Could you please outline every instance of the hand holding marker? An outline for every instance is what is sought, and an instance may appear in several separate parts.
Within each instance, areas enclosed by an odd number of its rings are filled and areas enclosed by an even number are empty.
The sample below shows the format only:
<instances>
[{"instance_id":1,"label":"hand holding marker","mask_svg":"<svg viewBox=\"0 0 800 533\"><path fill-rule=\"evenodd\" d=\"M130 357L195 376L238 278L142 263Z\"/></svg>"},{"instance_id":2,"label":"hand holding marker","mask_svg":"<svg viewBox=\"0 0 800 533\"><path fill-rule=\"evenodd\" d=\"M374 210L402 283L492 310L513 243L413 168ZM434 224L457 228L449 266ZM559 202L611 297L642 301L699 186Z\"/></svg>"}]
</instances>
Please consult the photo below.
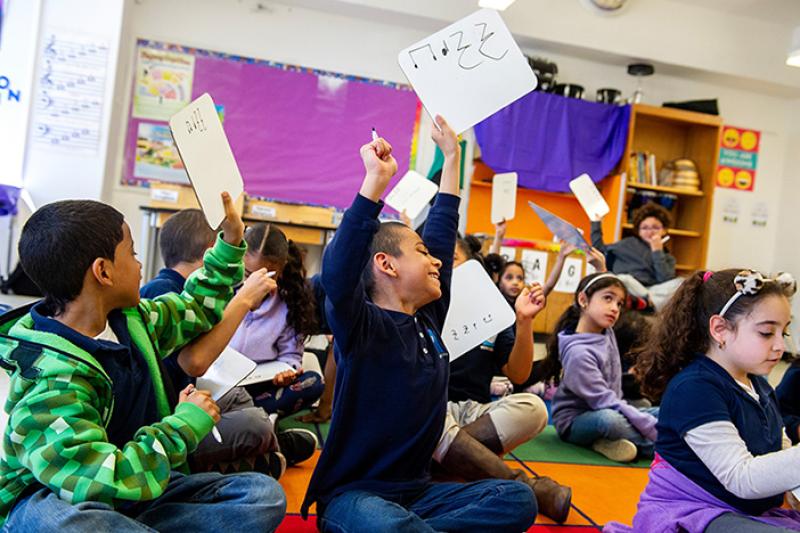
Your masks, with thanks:
<instances>
[{"instance_id":1,"label":"hand holding marker","mask_svg":"<svg viewBox=\"0 0 800 533\"><path fill-rule=\"evenodd\" d=\"M212 428L212 434L214 438L218 443L222 443L222 438L216 425L215 424ZM188 396L190 396L196 392L198 391L194 385L189 385L190 389L189 388Z\"/></svg>"}]
</instances>

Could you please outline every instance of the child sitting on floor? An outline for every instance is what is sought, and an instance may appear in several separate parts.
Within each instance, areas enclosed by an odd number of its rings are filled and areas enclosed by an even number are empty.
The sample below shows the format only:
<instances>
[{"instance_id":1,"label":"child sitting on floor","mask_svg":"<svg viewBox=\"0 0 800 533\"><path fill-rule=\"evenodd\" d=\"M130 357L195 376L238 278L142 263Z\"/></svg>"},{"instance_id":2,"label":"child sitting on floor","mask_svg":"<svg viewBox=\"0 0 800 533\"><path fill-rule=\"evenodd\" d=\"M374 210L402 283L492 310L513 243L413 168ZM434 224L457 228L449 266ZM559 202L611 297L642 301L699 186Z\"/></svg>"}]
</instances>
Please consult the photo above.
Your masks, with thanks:
<instances>
[{"instance_id":1,"label":"child sitting on floor","mask_svg":"<svg viewBox=\"0 0 800 533\"><path fill-rule=\"evenodd\" d=\"M637 409L622 399L620 357L613 328L623 308L626 295L624 285L613 273L596 273L582 278L576 291L574 301L557 322L547 348L548 354L543 363L542 373L545 380L561 378L552 403L552 418L559 436L565 441L583 446L588 446L612 460L620 462L631 462L639 456L652 457L655 438L657 409Z\"/></svg>"},{"instance_id":2,"label":"child sitting on floor","mask_svg":"<svg viewBox=\"0 0 800 533\"><path fill-rule=\"evenodd\" d=\"M449 472L468 480L491 478L514 479L525 482L534 490L540 512L560 523L566 520L570 509L571 489L558 484L549 477L529 478L523 471L514 471L505 464L501 457L523 443L537 436L547 425L547 409L540 397L527 393L511 394L491 402L490 387L494 375L505 375L513 382L521 382L530 374L533 357L533 342L532 323L535 316L544 308L545 300L541 286L534 284L523 289L515 303L516 323L472 349L451 363L448 390L448 411L444 430L433 457ZM459 238L454 255L454 268L475 257L475 249Z\"/></svg>"},{"instance_id":3,"label":"child sitting on floor","mask_svg":"<svg viewBox=\"0 0 800 533\"><path fill-rule=\"evenodd\" d=\"M337 364L336 392L330 433L310 483L301 511L305 517L311 504L317 502L320 531L507 531L516 533L527 529L536 517L536 501L529 486L515 481L492 480L469 483L430 483L430 463L445 421L449 358L440 334L447 310L458 219L458 185L460 150L455 134L440 116L431 135L446 156L440 190L426 222L422 237L401 223L380 223L377 218L383 205L380 198L398 167L388 143L380 138L360 148L366 171L361 189L324 254L322 280L326 294L326 316L334 335Z\"/></svg>"},{"instance_id":4,"label":"child sitting on floor","mask_svg":"<svg viewBox=\"0 0 800 533\"><path fill-rule=\"evenodd\" d=\"M318 444L316 436L308 430L297 428L283 430L276 435L272 422L264 410L254 405L252 398L243 387L234 387L218 401L222 418L217 425L221 438L219 442L213 435L207 435L190 456L190 465L194 471L218 470L224 472L254 470L269 474L277 479L287 467L301 462L312 456ZM250 276L226 307L221 321L210 331L164 360L166 372L177 390L196 383L196 378L203 375L216 360L227 345L246 314L260 306L265 296L277 288L275 280L269 277L263 268L257 275ZM156 277L140 289L140 295L145 298L154 298L170 292L179 293L183 290L187 278L203 265L203 257L215 237L200 209L185 209L171 216L160 231L159 246L165 266Z\"/></svg>"},{"instance_id":5,"label":"child sitting on floor","mask_svg":"<svg viewBox=\"0 0 800 533\"><path fill-rule=\"evenodd\" d=\"M223 195L226 217L223 232L206 256L202 270L189 277L181 294L169 293L152 300L140 300L141 263L137 262L130 230L120 212L99 202L74 200L51 203L35 212L24 226L19 243L20 262L46 297L28 310L3 315L0 365L11 374L10 394L5 408L9 415L0 470L0 517L6 531L109 531L172 530L219 531L234 523L247 531L273 531L282 520L285 509L285 497L277 482L259 473L227 475L212 473L185 475L187 457L219 419L219 410L209 393L188 387L177 395L164 375L161 359L218 323L233 292L231 287L242 279L243 224L228 193Z\"/></svg>"},{"instance_id":6,"label":"child sitting on floor","mask_svg":"<svg viewBox=\"0 0 800 533\"><path fill-rule=\"evenodd\" d=\"M670 213L658 204L648 203L634 211L633 224L635 235L624 238L614 244L606 245L603 240L601 221L592 221L591 226L592 245L606 255L607 268L618 275L631 295L648 300L659 310L664 306L683 280L676 277L675 266L675 258L664 248L665 240L671 220Z\"/></svg>"},{"instance_id":7,"label":"child sitting on floor","mask_svg":"<svg viewBox=\"0 0 800 533\"><path fill-rule=\"evenodd\" d=\"M315 297L306 280L306 272L301 251L277 226L268 224L257 224L248 230L245 237L249 248L244 260L246 276L262 268L275 273L274 278L277 282L277 292L269 295L257 309L247 314L230 342L231 347L258 363L278 361L288 364L292 369L278 374L270 381L246 386L255 403L269 413L276 413L283 417L308 407L319 399L323 392L324 384L320 373L302 370L305 337L314 334L318 329L316 323Z\"/></svg>"},{"instance_id":8,"label":"child sitting on floor","mask_svg":"<svg viewBox=\"0 0 800 533\"><path fill-rule=\"evenodd\" d=\"M649 482L641 497L633 524L634 531L705 533L800 531L800 512L781 509L785 493L800 486L800 446L792 446L785 433L774 391L765 378L780 360L785 348L783 336L792 316L789 298L797 288L791 276L783 275L771 280L751 270L732 269L715 272L697 272L686 280L665 309L652 338L638 359L637 368L645 395L661 399L656 459L651 467ZM617 524L609 524L607 531L630 530Z\"/></svg>"}]
</instances>

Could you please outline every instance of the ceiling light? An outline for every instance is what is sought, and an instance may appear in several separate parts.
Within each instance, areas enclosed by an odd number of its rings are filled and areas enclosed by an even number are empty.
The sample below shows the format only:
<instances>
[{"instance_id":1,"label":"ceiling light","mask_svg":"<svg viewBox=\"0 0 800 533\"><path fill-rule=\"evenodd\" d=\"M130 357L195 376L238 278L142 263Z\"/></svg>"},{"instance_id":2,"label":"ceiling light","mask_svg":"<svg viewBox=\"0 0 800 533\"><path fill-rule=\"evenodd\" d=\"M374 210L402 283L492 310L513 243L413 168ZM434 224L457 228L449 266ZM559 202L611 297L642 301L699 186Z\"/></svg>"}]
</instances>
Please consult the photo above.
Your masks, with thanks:
<instances>
[{"instance_id":1,"label":"ceiling light","mask_svg":"<svg viewBox=\"0 0 800 533\"><path fill-rule=\"evenodd\" d=\"M791 47L788 55L786 61L786 65L797 67L800 67L800 27L796 27L793 33Z\"/></svg>"},{"instance_id":2,"label":"ceiling light","mask_svg":"<svg viewBox=\"0 0 800 533\"><path fill-rule=\"evenodd\" d=\"M479 0L479 6L483 8L489 8L497 10L502 11L508 8L516 0Z\"/></svg>"}]
</instances>

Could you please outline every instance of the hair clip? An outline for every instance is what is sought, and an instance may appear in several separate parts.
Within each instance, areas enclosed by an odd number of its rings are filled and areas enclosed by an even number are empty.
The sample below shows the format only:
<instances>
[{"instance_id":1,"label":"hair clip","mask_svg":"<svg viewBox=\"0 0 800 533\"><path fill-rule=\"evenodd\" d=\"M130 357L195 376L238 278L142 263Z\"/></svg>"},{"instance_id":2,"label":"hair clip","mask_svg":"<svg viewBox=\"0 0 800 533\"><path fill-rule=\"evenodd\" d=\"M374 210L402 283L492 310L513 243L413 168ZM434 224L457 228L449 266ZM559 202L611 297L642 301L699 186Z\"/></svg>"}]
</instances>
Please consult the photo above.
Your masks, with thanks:
<instances>
[{"instance_id":1,"label":"hair clip","mask_svg":"<svg viewBox=\"0 0 800 533\"><path fill-rule=\"evenodd\" d=\"M734 284L736 291L729 299L723 307L719 314L722 318L741 295L755 295L761 290L766 282L771 281L779 285L785 296L790 297L796 292L797 284L795 280L791 274L784 272L778 274L773 278L766 278L759 272L751 270L742 270L734 277Z\"/></svg>"},{"instance_id":2,"label":"hair clip","mask_svg":"<svg viewBox=\"0 0 800 533\"><path fill-rule=\"evenodd\" d=\"M792 274L785 272L779 272L773 279L782 289L784 293L787 297L791 297L796 293L797 289L797 283Z\"/></svg>"},{"instance_id":3,"label":"hair clip","mask_svg":"<svg viewBox=\"0 0 800 533\"><path fill-rule=\"evenodd\" d=\"M713 271L707 271L703 274L702 278L704 283L708 281L713 275L714 274Z\"/></svg>"}]
</instances>

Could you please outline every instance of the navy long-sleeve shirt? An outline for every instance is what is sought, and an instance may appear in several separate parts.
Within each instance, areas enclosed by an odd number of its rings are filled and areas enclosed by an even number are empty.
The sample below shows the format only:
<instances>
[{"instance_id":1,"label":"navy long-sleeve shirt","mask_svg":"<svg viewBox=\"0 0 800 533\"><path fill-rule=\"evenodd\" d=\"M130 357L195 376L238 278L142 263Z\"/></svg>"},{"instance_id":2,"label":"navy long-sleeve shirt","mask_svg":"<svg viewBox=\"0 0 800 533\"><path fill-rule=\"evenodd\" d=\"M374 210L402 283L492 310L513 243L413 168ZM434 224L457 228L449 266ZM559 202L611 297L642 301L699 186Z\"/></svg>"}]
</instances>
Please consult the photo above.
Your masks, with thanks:
<instances>
[{"instance_id":1,"label":"navy long-sleeve shirt","mask_svg":"<svg viewBox=\"0 0 800 533\"><path fill-rule=\"evenodd\" d=\"M778 402L786 432L793 444L798 444L800 441L800 435L798 435L798 429L800 426L800 367L792 365L786 371L779 385L775 390Z\"/></svg>"},{"instance_id":2,"label":"navy long-sleeve shirt","mask_svg":"<svg viewBox=\"0 0 800 533\"><path fill-rule=\"evenodd\" d=\"M329 435L311 480L302 509L304 517L313 501L318 503L318 514L322 515L326 504L336 495L352 490L365 490L402 504L423 490L430 481L430 462L443 427L446 409L449 356L440 335L449 304L453 254L457 231L459 197L440 193L428 217L422 238L431 254L443 262L440 270L441 298L425 306L414 315L382 309L369 301L360 276L370 260L369 246L379 226L377 218L383 205L358 195L346 213L323 258L322 281L326 295L325 313L334 337L337 368L333 414Z\"/></svg>"}]
</instances>

